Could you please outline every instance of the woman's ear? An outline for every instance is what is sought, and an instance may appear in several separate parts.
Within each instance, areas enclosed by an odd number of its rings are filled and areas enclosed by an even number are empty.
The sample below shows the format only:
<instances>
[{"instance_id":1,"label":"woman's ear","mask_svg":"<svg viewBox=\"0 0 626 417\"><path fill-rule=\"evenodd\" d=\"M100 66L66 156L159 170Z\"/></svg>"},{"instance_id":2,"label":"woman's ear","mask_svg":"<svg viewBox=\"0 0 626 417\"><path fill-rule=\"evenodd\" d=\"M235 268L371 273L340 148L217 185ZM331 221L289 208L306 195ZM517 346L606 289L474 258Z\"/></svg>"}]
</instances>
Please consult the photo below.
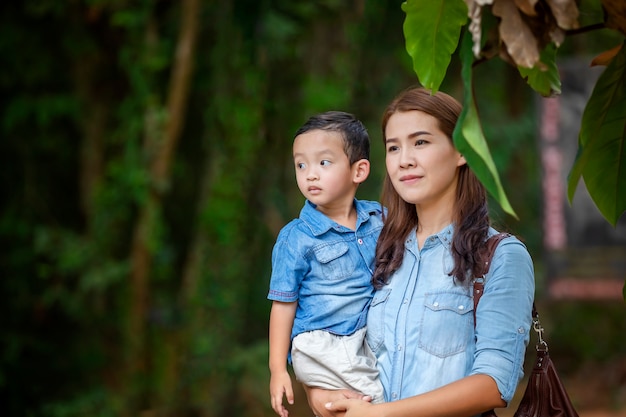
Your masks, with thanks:
<instances>
[{"instance_id":1,"label":"woman's ear","mask_svg":"<svg viewBox=\"0 0 626 417\"><path fill-rule=\"evenodd\" d=\"M369 160L365 159L357 160L352 166L353 183L359 184L365 181L369 175L370 171L370 164Z\"/></svg>"},{"instance_id":2,"label":"woman's ear","mask_svg":"<svg viewBox=\"0 0 626 417\"><path fill-rule=\"evenodd\" d=\"M459 154L459 158L457 164L459 167L464 165L468 163L462 154Z\"/></svg>"}]
</instances>

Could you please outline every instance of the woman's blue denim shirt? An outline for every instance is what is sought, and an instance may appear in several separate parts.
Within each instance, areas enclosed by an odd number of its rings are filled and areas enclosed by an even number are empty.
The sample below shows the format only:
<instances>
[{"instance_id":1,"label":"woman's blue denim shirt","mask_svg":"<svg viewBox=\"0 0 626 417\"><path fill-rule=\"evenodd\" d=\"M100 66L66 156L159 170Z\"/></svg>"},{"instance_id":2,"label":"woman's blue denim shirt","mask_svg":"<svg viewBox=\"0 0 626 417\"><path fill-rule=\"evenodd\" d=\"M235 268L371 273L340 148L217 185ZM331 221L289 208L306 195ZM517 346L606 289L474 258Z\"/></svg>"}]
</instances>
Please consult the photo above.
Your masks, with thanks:
<instances>
[{"instance_id":1,"label":"woman's blue denim shirt","mask_svg":"<svg viewBox=\"0 0 626 417\"><path fill-rule=\"evenodd\" d=\"M303 332L314 330L326 330L338 335L348 335L363 327L367 319L367 310L373 294L371 279L374 263L376 243L382 227L382 212L380 203L355 199L357 216L356 231L338 224L316 209L312 203L306 201L298 219L293 220L281 230L274 246L272 257L272 271L268 299L277 301L298 303L291 337Z\"/></svg>"},{"instance_id":2,"label":"woman's blue denim shirt","mask_svg":"<svg viewBox=\"0 0 626 417\"><path fill-rule=\"evenodd\" d=\"M391 276L388 284L376 292L369 311L367 339L378 360L378 366L387 401L393 401L426 392L473 374L487 374L495 379L503 401L510 402L523 375L523 360L529 337L534 289L534 276L532 260L525 246L513 235L501 241L496 250L486 280L484 293L478 305L474 329L473 306L471 284L455 284L449 273L452 269L452 258L450 250L453 227L449 226L439 233L428 238L422 248L418 251L414 229L405 243L404 259L400 268ZM489 234L496 234L492 228Z\"/></svg>"}]
</instances>

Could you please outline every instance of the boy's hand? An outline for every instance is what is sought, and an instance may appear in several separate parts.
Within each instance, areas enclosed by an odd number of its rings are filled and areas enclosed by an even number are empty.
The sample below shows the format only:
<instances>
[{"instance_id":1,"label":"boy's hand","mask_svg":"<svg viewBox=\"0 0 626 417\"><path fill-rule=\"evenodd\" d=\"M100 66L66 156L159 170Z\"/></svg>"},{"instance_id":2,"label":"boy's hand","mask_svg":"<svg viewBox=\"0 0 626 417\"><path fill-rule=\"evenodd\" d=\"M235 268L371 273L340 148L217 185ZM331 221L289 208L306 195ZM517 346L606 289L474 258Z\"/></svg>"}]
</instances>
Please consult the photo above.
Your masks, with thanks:
<instances>
[{"instance_id":1,"label":"boy's hand","mask_svg":"<svg viewBox=\"0 0 626 417\"><path fill-rule=\"evenodd\" d=\"M281 417L288 417L289 412L283 405L283 395L285 395L288 403L293 405L294 401L294 397L290 374L285 370L279 374L272 373L270 381L270 385L271 405L275 412Z\"/></svg>"}]
</instances>

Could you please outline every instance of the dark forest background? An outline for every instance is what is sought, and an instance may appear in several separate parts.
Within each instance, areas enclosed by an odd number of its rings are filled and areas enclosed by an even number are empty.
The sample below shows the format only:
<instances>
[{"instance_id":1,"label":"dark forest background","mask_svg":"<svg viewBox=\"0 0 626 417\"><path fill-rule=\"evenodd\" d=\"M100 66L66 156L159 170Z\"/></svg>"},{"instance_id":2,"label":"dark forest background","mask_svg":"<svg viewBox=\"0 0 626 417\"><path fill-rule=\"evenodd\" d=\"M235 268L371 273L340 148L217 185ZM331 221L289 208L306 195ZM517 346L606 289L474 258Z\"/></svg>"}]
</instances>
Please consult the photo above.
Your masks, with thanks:
<instances>
[{"instance_id":1,"label":"dark forest background","mask_svg":"<svg viewBox=\"0 0 626 417\"><path fill-rule=\"evenodd\" d=\"M299 213L303 200L296 187L290 154L293 133L312 113L333 109L352 112L364 121L372 137L372 173L357 197L377 200L385 165L379 124L382 110L396 93L417 81L404 46L402 27L404 16L399 1L187 0L22 0L0 4L0 277L0 416L60 417L81 416L270 416L267 361L267 326L270 303L266 300L272 243L281 227ZM485 132L518 219L505 216L496 204L491 204L495 224L523 238L536 262L538 300L557 365L572 384L573 399L581 407L623 408L626 395L626 351L623 301L552 301L545 293L541 219L541 169L537 138L537 100L515 69L495 60L476 68L478 99ZM606 48L604 34L568 40L562 49L564 56L591 55ZM459 98L462 91L455 58L442 89ZM578 380L597 388L593 397L573 387ZM294 415L309 415L301 392ZM594 19L601 10L589 9L584 18Z\"/></svg>"}]
</instances>

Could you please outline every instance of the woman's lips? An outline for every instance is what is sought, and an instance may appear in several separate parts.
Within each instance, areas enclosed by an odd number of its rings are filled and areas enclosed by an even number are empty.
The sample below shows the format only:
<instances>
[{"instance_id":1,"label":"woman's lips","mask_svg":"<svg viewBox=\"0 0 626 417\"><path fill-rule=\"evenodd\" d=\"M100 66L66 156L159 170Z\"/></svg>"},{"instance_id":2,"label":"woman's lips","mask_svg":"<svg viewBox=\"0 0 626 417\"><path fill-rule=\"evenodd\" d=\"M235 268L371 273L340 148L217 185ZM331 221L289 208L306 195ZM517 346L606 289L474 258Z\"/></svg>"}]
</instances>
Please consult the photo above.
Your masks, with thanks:
<instances>
[{"instance_id":1,"label":"woman's lips","mask_svg":"<svg viewBox=\"0 0 626 417\"><path fill-rule=\"evenodd\" d=\"M400 176L400 181L406 184L412 184L418 181L421 177L416 175L405 175L401 177Z\"/></svg>"}]
</instances>

